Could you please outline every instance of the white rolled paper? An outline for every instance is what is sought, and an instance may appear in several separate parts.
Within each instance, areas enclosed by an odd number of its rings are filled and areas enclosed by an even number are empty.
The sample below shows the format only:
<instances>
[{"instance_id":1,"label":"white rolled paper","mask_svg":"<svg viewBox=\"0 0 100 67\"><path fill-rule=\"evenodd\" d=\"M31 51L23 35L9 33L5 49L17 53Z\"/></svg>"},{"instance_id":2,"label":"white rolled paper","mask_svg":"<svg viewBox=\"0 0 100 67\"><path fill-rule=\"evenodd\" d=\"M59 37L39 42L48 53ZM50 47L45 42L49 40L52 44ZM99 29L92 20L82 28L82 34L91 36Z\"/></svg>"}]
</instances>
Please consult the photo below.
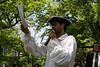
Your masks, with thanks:
<instances>
[{"instance_id":1,"label":"white rolled paper","mask_svg":"<svg viewBox=\"0 0 100 67\"><path fill-rule=\"evenodd\" d=\"M18 5L19 14L21 19L21 23L25 26L23 27L28 27L27 21L25 20L23 10L23 6L22 5Z\"/></svg>"}]
</instances>

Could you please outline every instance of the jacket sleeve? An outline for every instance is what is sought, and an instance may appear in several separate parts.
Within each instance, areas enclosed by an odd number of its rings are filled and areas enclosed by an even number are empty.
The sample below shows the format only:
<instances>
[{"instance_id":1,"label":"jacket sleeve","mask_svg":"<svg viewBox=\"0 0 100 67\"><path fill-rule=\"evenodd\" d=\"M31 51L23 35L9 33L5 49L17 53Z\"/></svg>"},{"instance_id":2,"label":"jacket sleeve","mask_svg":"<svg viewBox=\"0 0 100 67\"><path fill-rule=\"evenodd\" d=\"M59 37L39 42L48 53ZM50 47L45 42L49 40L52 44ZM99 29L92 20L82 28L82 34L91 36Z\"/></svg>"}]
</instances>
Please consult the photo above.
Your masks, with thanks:
<instances>
[{"instance_id":1,"label":"jacket sleeve","mask_svg":"<svg viewBox=\"0 0 100 67\"><path fill-rule=\"evenodd\" d=\"M31 36L29 35L31 34L28 34L24 36L22 40L24 41L24 45L27 52L32 53L30 54L34 55L38 57L41 57L46 55L46 50L47 50L45 45L42 43L37 44L35 43L35 39Z\"/></svg>"},{"instance_id":2,"label":"jacket sleeve","mask_svg":"<svg viewBox=\"0 0 100 67\"><path fill-rule=\"evenodd\" d=\"M85 67L92 67L93 61L93 59L94 53L90 54L86 57L86 63Z\"/></svg>"},{"instance_id":3,"label":"jacket sleeve","mask_svg":"<svg viewBox=\"0 0 100 67\"><path fill-rule=\"evenodd\" d=\"M66 65L73 59L71 58L75 58L76 48L77 50L77 44L75 38L72 36L68 36L67 39L66 38L62 44L58 39L54 39L53 42L54 43L53 46L55 44L56 45L50 55L51 59L58 65Z\"/></svg>"},{"instance_id":4,"label":"jacket sleeve","mask_svg":"<svg viewBox=\"0 0 100 67\"><path fill-rule=\"evenodd\" d=\"M87 56L86 59L86 63L85 67L89 67L88 66L89 62L88 64L89 56Z\"/></svg>"}]
</instances>

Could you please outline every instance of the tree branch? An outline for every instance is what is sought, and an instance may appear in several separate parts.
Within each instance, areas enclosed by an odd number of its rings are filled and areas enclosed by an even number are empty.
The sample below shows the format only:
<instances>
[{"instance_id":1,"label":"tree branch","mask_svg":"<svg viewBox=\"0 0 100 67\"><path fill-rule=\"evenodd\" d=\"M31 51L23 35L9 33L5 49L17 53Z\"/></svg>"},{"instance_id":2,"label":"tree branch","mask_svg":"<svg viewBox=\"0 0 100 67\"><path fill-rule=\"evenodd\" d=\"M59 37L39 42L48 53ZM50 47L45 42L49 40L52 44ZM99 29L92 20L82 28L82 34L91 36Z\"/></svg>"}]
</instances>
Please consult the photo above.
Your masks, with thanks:
<instances>
[{"instance_id":1,"label":"tree branch","mask_svg":"<svg viewBox=\"0 0 100 67\"><path fill-rule=\"evenodd\" d=\"M0 30L8 28L12 28L10 27L14 26L22 20L17 20L18 16L18 14L13 14L16 16L14 17L13 18L12 20L10 19L8 14L6 13L7 18L9 22L9 26L5 26L1 29ZM11 25L11 23L13 20L14 19L16 19L16 23Z\"/></svg>"},{"instance_id":2,"label":"tree branch","mask_svg":"<svg viewBox=\"0 0 100 67\"><path fill-rule=\"evenodd\" d=\"M11 21L7 12L6 11L6 15L9 22L9 25L11 25Z\"/></svg>"},{"instance_id":3,"label":"tree branch","mask_svg":"<svg viewBox=\"0 0 100 67\"><path fill-rule=\"evenodd\" d=\"M7 1L8 0L5 0L1 2L0 3L1 4Z\"/></svg>"}]
</instances>

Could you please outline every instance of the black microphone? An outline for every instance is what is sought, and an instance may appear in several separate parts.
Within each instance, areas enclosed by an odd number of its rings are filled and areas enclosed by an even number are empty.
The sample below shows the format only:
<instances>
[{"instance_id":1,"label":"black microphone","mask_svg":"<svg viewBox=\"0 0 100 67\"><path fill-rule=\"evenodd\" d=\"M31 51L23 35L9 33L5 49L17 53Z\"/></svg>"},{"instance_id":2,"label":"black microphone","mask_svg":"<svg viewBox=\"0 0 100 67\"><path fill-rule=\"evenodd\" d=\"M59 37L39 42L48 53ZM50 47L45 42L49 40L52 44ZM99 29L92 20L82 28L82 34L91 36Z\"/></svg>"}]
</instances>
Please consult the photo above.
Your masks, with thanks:
<instances>
[{"instance_id":1,"label":"black microphone","mask_svg":"<svg viewBox=\"0 0 100 67\"><path fill-rule=\"evenodd\" d=\"M45 45L46 47L49 42L51 38L50 35L49 37L44 45ZM54 33L53 30L52 32Z\"/></svg>"},{"instance_id":2,"label":"black microphone","mask_svg":"<svg viewBox=\"0 0 100 67\"><path fill-rule=\"evenodd\" d=\"M44 45L45 45L46 47L49 42L51 38L50 35L49 37Z\"/></svg>"}]
</instances>

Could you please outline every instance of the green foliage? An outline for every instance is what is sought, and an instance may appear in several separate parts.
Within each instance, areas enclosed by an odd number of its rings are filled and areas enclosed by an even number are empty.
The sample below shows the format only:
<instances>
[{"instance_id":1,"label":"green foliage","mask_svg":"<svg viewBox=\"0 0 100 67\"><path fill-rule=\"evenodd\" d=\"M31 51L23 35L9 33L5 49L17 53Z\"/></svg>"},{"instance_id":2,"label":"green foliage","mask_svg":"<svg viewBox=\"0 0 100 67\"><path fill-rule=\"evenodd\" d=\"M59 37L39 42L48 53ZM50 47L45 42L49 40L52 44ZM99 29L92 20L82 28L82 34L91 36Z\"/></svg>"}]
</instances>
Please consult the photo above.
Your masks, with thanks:
<instances>
[{"instance_id":1,"label":"green foliage","mask_svg":"<svg viewBox=\"0 0 100 67\"><path fill-rule=\"evenodd\" d=\"M40 67L44 67L45 61L46 61L46 57L41 57L43 58L37 58L36 63L38 63Z\"/></svg>"}]
</instances>

